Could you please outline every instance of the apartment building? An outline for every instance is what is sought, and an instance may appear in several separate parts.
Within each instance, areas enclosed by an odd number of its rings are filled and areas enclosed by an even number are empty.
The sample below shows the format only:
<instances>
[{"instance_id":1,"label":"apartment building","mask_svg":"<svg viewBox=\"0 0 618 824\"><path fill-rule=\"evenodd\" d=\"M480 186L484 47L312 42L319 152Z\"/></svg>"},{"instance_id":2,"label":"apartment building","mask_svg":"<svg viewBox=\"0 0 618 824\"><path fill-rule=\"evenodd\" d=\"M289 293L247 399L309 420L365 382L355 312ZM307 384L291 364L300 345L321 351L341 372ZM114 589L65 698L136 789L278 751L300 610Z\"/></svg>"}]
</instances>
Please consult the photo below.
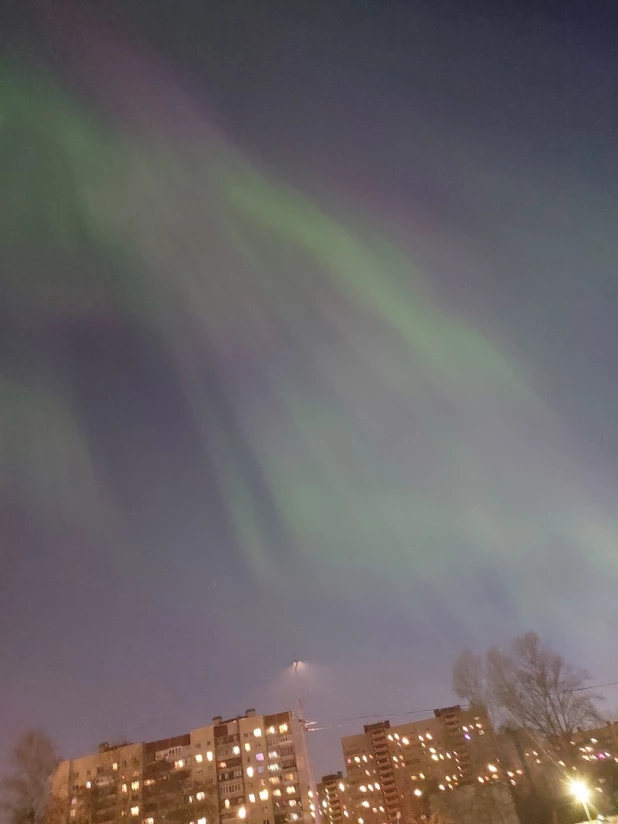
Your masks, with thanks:
<instances>
[{"instance_id":1,"label":"apartment building","mask_svg":"<svg viewBox=\"0 0 618 824\"><path fill-rule=\"evenodd\" d=\"M573 737L573 745L576 746L583 760L592 761L603 761L618 758L618 722L612 722L608 721L605 725L595 728L587 730L578 730Z\"/></svg>"},{"instance_id":2,"label":"apartment building","mask_svg":"<svg viewBox=\"0 0 618 824\"><path fill-rule=\"evenodd\" d=\"M225 720L219 716L212 719L212 723L176 737L135 744L101 745L96 754L60 763L53 780L53 791L59 805L66 810L65 817L68 824L117 824L123 818L141 824L222 824L237 819L253 824L309 824L313 817L309 767L302 723L291 711L260 716L251 708L245 715Z\"/></svg>"},{"instance_id":3,"label":"apartment building","mask_svg":"<svg viewBox=\"0 0 618 824\"><path fill-rule=\"evenodd\" d=\"M347 780L340 771L323 777L317 785L317 795L323 824L344 824L350 816L349 804L347 790Z\"/></svg>"},{"instance_id":4,"label":"apartment building","mask_svg":"<svg viewBox=\"0 0 618 824\"><path fill-rule=\"evenodd\" d=\"M490 784L499 778L492 730L487 716L477 708L468 710L454 706L435 710L434 717L393 726L387 721L366 725L362 734L342 738L343 753L347 771L347 784L351 815L356 824L395 824L400 820L405 824L428 812L428 801L431 796L477 782Z\"/></svg>"}]
</instances>

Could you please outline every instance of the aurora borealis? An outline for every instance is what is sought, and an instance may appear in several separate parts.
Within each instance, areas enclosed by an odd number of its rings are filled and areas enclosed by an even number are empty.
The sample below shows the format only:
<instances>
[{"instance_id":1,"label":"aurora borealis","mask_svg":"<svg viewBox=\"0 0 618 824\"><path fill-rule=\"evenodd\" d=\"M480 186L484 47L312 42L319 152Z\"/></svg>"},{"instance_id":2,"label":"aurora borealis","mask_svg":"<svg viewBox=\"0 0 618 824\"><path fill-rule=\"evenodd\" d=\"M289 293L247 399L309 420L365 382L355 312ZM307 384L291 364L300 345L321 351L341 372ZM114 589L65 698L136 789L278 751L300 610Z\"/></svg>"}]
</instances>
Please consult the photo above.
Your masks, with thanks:
<instances>
[{"instance_id":1,"label":"aurora borealis","mask_svg":"<svg viewBox=\"0 0 618 824\"><path fill-rule=\"evenodd\" d=\"M605 676L615 598L618 527L615 467L552 401L524 344L517 346L497 304L481 309L492 282L495 235L478 258L478 298L463 300L439 270L441 260L462 274L475 266L471 243L428 236L414 222L390 227L388 215L356 203L332 180L330 198L307 192L271 164L262 164L216 128L200 96L186 90L165 62L86 21L72 21L79 37L67 37L63 17L50 27L59 69L35 68L19 55L5 68L0 89L1 239L4 325L12 344L2 379L1 470L6 500L18 513L2 540L21 535L11 554L17 583L33 575L34 603L16 598L7 607L21 644L43 614L48 582L58 616L42 632L42 668L57 691L83 643L89 605L113 602L111 622L87 632L91 661L77 683L94 692L88 667L101 660L116 675L97 700L115 705L110 724L129 724L142 682L158 682L131 734L180 699L167 675L199 646L224 666L235 647L229 675L244 687L216 687L208 663L194 664L211 703L252 698L250 679L263 683L296 655L362 672L367 648L379 659L428 656L432 661L409 702L420 707L447 693L449 657L463 646L480 645L530 627L549 633ZM449 155L468 157L465 170L479 192L501 191L523 211L501 223L502 241L531 248L526 209L538 185L548 221L568 200L563 193L510 169L508 161L474 157L464 134ZM560 286L550 231L543 227L529 286L533 307L544 312L543 288L576 299L581 285L567 265ZM34 659L10 682L6 699L18 719L26 712L17 693L33 678ZM604 227L581 220L586 243L608 244ZM317 715L345 715L338 700L315 697ZM160 624L164 662L156 661L149 628ZM361 686L356 708L372 711L377 693ZM276 643L261 657L258 627L270 627ZM572 606L583 581L593 593L582 614ZM87 723L104 738L104 709ZM109 640L119 626L130 628L117 649ZM383 699L392 706L403 693L400 682ZM64 732L68 748L87 733ZM562 220L573 220L581 207L575 203ZM597 650L587 642L593 625Z\"/></svg>"}]
</instances>

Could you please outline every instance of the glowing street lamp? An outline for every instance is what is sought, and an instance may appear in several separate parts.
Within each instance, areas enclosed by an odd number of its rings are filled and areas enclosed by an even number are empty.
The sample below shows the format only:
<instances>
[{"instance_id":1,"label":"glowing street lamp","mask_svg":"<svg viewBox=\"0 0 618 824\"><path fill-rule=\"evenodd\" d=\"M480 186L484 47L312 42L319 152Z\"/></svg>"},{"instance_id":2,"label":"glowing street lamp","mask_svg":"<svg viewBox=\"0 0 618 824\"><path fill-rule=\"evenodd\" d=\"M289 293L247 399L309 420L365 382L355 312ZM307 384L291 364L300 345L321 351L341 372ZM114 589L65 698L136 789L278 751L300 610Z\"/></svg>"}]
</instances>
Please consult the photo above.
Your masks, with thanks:
<instances>
[{"instance_id":1,"label":"glowing street lamp","mask_svg":"<svg viewBox=\"0 0 618 824\"><path fill-rule=\"evenodd\" d=\"M574 780L570 782L570 790L575 800L582 804L588 820L589 822L593 822L588 805L590 798L590 791L587 785L582 780Z\"/></svg>"}]
</instances>

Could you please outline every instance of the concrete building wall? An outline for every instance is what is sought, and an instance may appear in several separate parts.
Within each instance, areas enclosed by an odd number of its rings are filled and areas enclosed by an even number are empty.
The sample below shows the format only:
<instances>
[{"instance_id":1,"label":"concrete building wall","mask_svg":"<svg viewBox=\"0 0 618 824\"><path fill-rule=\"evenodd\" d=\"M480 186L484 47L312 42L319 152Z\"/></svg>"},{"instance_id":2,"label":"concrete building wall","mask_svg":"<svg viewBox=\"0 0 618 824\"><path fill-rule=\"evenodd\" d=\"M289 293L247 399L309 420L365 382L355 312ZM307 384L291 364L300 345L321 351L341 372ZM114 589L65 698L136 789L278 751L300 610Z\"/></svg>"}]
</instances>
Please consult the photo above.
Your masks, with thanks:
<instances>
[{"instance_id":1,"label":"concrete building wall","mask_svg":"<svg viewBox=\"0 0 618 824\"><path fill-rule=\"evenodd\" d=\"M209 824L245 821L249 824L308 824L313 820L311 780L302 724L290 711L261 716L249 709L245 715L229 719L213 718L212 723L177 737L111 748L60 764L53 779L54 794L66 807L66 824L115 824L121 818L141 824Z\"/></svg>"},{"instance_id":2,"label":"concrete building wall","mask_svg":"<svg viewBox=\"0 0 618 824\"><path fill-rule=\"evenodd\" d=\"M395 824L399 821L411 822L427 811L429 798L435 793L448 792L477 781L492 783L499 778L495 764L495 746L492 729L486 716L478 710L468 710L455 706L434 711L433 717L394 726L387 721L365 726L363 733L342 738L342 746L347 772L351 810L355 824Z\"/></svg>"}]
</instances>

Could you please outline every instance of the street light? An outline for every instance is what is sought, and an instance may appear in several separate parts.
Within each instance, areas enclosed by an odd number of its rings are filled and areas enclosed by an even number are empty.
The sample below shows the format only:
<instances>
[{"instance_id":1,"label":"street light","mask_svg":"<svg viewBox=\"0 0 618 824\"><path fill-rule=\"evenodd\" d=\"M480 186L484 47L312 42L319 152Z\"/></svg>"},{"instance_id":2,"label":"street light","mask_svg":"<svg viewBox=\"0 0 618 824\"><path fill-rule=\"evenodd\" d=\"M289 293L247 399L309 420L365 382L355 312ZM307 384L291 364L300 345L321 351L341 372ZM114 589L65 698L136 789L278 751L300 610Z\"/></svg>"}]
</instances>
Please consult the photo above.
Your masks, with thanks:
<instances>
[{"instance_id":1,"label":"street light","mask_svg":"<svg viewBox=\"0 0 618 824\"><path fill-rule=\"evenodd\" d=\"M295 660L293 664L295 680L295 684L297 692L297 699L299 715L299 719L303 722L303 709L302 700L300 694L298 675L298 669L300 665L301 667L303 662L299 660Z\"/></svg>"},{"instance_id":2,"label":"street light","mask_svg":"<svg viewBox=\"0 0 618 824\"><path fill-rule=\"evenodd\" d=\"M303 666L302 660L295 660L293 663L294 679L298 697L298 715L301 731L301 737L304 760L307 766L307 771L309 783L309 798L315 798L317 802L317 788L314 781L312 768L306 739L307 727L307 723L304 717L303 704L300 692L298 668ZM321 824L322 820L322 811L318 802L315 806L314 813L315 824Z\"/></svg>"},{"instance_id":3,"label":"street light","mask_svg":"<svg viewBox=\"0 0 618 824\"><path fill-rule=\"evenodd\" d=\"M590 791L587 785L582 780L574 780L570 782L570 789L575 800L582 804L588 820L589 822L593 822L588 805L590 798Z\"/></svg>"}]
</instances>

